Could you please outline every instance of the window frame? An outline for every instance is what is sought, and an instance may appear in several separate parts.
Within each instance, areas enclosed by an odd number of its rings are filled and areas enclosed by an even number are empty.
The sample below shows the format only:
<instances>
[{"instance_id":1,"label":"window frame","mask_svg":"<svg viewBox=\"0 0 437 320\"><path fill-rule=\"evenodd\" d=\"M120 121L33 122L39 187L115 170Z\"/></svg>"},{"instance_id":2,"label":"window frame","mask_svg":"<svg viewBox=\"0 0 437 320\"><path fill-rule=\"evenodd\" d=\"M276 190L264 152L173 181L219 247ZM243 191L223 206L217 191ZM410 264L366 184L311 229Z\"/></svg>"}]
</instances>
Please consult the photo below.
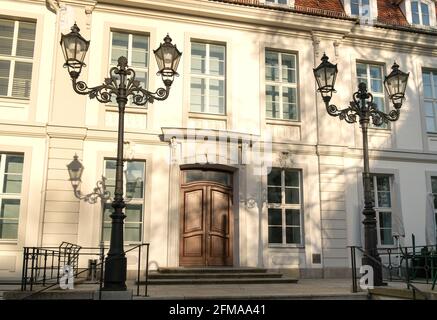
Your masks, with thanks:
<instances>
[{"instance_id":1,"label":"window frame","mask_svg":"<svg viewBox=\"0 0 437 320\"><path fill-rule=\"evenodd\" d=\"M268 175L266 176L267 180L267 198L266 202L267 206L267 243L269 248L289 248L304 247L304 235L303 194L302 170L298 169L291 168L287 168L273 167L272 169L281 169L281 204L268 202L268 187L277 187L279 186L268 185ZM282 243L270 243L268 237L270 225L268 219L269 209L280 209L281 213ZM287 225L286 220L286 210L299 210L299 223L300 221L299 229L300 243L286 243L286 231L287 227L296 228L296 225ZM298 188L299 192L299 204L285 204L285 192L286 188ZM299 183L299 187L285 186L285 170L293 171L298 173Z\"/></svg>"},{"instance_id":2,"label":"window frame","mask_svg":"<svg viewBox=\"0 0 437 320\"><path fill-rule=\"evenodd\" d=\"M411 0L410 3L411 17L411 21L413 25L427 27L431 27L431 14L432 16L431 4L429 2L420 0ZM414 13L413 12L413 3L417 3L418 5L418 12L417 12L419 19L419 23L415 23L413 20ZM423 20L424 15L422 11L422 5L426 5L428 9L428 24L424 24L424 18Z\"/></svg>"},{"instance_id":3,"label":"window frame","mask_svg":"<svg viewBox=\"0 0 437 320\"><path fill-rule=\"evenodd\" d=\"M4 200L19 200L20 203L18 211L19 211L17 218L6 218L0 217L0 220L17 220L17 234L16 238L4 238L0 237L0 242L18 241L19 236L19 232L20 214L22 203L23 184L24 168L24 163L25 157L24 153L16 153L2 152L0 155L0 209ZM23 159L23 166L21 174L21 178L20 193L3 193L4 184L6 173L6 160L7 156L21 156Z\"/></svg>"},{"instance_id":4,"label":"window frame","mask_svg":"<svg viewBox=\"0 0 437 320\"><path fill-rule=\"evenodd\" d=\"M266 121L275 121L296 122L300 122L300 109L299 105L300 101L299 96L299 58L297 52L290 52L276 49L272 49L266 48L264 51L264 94L265 104L264 109L265 117ZM295 89L296 95L296 117L292 119L288 119L284 118L284 109L283 96L284 88L291 88ZM279 117L269 117L267 114L267 86L278 87L279 91ZM282 58L283 55L287 55L294 56L295 68L295 83L283 82ZM278 54L278 70L279 74L278 76L279 80L267 80L267 75L266 68L267 70L266 57L269 52Z\"/></svg>"},{"instance_id":5,"label":"window frame","mask_svg":"<svg viewBox=\"0 0 437 320\"><path fill-rule=\"evenodd\" d=\"M427 134L437 134L437 91L434 82L434 74L437 78L437 70L429 69L422 69L422 76L423 108L423 112L425 120L425 130ZM432 118L433 120L434 130L429 130L428 127L427 118L431 118L431 116L427 116L426 103L432 103L432 107L433 113ZM424 77L425 73L429 73L430 79L431 91L432 97L426 97L425 94Z\"/></svg>"},{"instance_id":6,"label":"window frame","mask_svg":"<svg viewBox=\"0 0 437 320\"><path fill-rule=\"evenodd\" d=\"M374 201L373 203L374 209L376 213L377 229L377 235L378 247L384 248L388 247L392 247L396 245L395 240L394 242L393 236L391 238L393 242L392 244L382 244L381 237L381 229L390 229L392 230L391 234L393 235L393 221L394 221L393 216L394 215L393 211L395 210L394 206L393 187L393 175L387 174L383 174L375 173L370 175L373 182L373 197ZM377 184L377 177L387 177L389 180L389 185L390 201L391 207L379 207L378 193ZM382 212L389 212L391 221L391 228L381 228L380 213Z\"/></svg>"},{"instance_id":7,"label":"window frame","mask_svg":"<svg viewBox=\"0 0 437 320\"><path fill-rule=\"evenodd\" d=\"M196 39L190 39L189 47L190 51L190 55L189 78L189 99L188 110L189 114L203 115L216 116L223 117L228 115L227 90L227 79L228 69L227 71L228 49L226 43ZM191 94L192 79L194 78L205 80L205 111L192 111L192 92ZM223 113L216 113L210 111L210 80L214 80L223 81ZM210 47L211 45L224 47L224 56L223 65L224 75L210 75ZM206 46L205 63L205 73L192 73L192 63L193 59L192 50L192 46L194 43L201 44Z\"/></svg>"},{"instance_id":8,"label":"window frame","mask_svg":"<svg viewBox=\"0 0 437 320\"><path fill-rule=\"evenodd\" d=\"M132 159L123 161L123 172L127 172L127 162L138 162L143 164L143 183L142 198L132 198L126 201L126 195L127 181L124 176L123 183L123 192L126 204L125 211L128 205L141 205L142 209L141 216L141 221L137 222L127 221L126 217L123 222L123 226L124 242L127 245L133 245L138 244L143 242L144 238L145 211L145 200L146 178L146 160L138 159ZM105 220L105 213L107 208L113 209L111 207L112 201L108 199L102 203L102 212L101 235L101 240L105 243L109 243L111 240L105 240L105 224L111 224L113 220ZM135 224L140 225L140 239L137 241L130 241L126 240L126 224ZM116 159L108 157L103 159L103 176L106 177L106 161L116 161ZM115 195L111 194L112 198ZM109 228L109 232L112 230ZM110 239L110 233L109 236Z\"/></svg>"},{"instance_id":9,"label":"window frame","mask_svg":"<svg viewBox=\"0 0 437 320\"><path fill-rule=\"evenodd\" d=\"M360 82L359 79L360 78L357 71L359 63L366 66L366 73L367 87L368 91L372 94L374 98L381 98L384 103L383 109L377 109L386 113L390 106L387 104L388 98L387 100L387 95L384 84L384 80L386 73L385 74L386 69L386 65L382 63L363 61L357 60L355 64L356 80L358 88ZM381 74L381 85L383 92L373 92L371 83L373 78L371 76L370 67L376 67L380 68ZM386 124L383 123L381 126L375 126L371 121L369 128L380 130L390 130L391 128L390 123Z\"/></svg>"},{"instance_id":10,"label":"window frame","mask_svg":"<svg viewBox=\"0 0 437 320\"><path fill-rule=\"evenodd\" d=\"M14 28L12 40L12 46L10 55L0 54L0 61L9 61L9 70L7 86L7 91L6 95L0 95L0 98L5 99L13 99L27 101L31 100L32 88L32 81L34 69L35 52L36 44L37 22L33 20L20 19L4 17L0 17L1 20L8 20L14 22ZM34 30L35 34L33 40L33 51L31 57L17 56L18 37L19 27L20 23L30 23L34 24L35 28ZM28 96L12 96L13 91L16 66L16 62L31 64L31 69L29 81L30 83L30 87Z\"/></svg>"},{"instance_id":11,"label":"window frame","mask_svg":"<svg viewBox=\"0 0 437 320\"><path fill-rule=\"evenodd\" d=\"M363 0L350 0L350 12L351 16L358 17L366 17L371 18L372 16L372 1L374 0L367 0L369 3L369 13L368 15L364 15L363 12ZM358 15L354 13L353 12L353 6L355 1L359 2L358 3Z\"/></svg>"}]
</instances>

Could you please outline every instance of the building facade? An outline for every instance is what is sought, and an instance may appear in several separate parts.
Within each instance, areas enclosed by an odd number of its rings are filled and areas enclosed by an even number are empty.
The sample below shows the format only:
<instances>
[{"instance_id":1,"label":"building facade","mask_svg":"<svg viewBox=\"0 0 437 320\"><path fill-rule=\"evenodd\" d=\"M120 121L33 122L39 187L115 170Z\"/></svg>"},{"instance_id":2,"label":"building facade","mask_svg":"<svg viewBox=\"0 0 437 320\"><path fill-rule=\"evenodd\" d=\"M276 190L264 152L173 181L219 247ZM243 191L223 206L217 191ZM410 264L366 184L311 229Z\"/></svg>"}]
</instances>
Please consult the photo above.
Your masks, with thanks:
<instances>
[{"instance_id":1,"label":"building facade","mask_svg":"<svg viewBox=\"0 0 437 320\"><path fill-rule=\"evenodd\" d=\"M437 193L437 44L436 3L431 0L333 0L223 0L219 1L201 0L0 0L0 186L0 278L19 278L23 246L58 246L63 240L86 247L95 247L109 239L111 203L90 204L75 198L66 167L76 153L85 167L80 188L83 193L90 192L103 175L111 192L114 181L118 113L115 103L103 104L73 91L59 44L61 33L67 34L75 21L91 44L80 79L92 86L100 84L121 55L126 56L141 83L152 92L161 85L152 51L168 33L183 53L178 72L168 99L142 108L129 104L126 110L125 143L125 176L138 182L126 209L125 248L143 242L150 243L150 267L211 266L245 266L287 270L303 277L342 277L350 267L349 245L361 245L363 238L362 139L359 124L351 125L329 116L317 92L312 70L325 52L339 68L334 104L347 107L360 81L367 83L380 110L388 111L391 107L382 83L394 60L411 75L399 121L370 129L370 162L378 224L378 244L382 247L397 246L395 235L400 235L401 244L410 245L413 233L418 244L433 242L424 230L435 227L435 216L428 203L432 193ZM128 268L136 269L137 255L128 254Z\"/></svg>"}]
</instances>

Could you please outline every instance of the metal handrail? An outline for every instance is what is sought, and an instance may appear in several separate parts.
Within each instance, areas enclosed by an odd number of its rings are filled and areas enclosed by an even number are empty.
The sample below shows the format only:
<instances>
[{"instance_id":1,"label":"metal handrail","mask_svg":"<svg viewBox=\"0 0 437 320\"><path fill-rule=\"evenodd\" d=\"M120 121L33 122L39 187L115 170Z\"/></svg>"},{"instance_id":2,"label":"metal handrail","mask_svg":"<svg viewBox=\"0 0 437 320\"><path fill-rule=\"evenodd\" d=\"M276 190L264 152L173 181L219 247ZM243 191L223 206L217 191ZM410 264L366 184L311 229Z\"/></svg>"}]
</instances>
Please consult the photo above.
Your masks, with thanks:
<instances>
[{"instance_id":1,"label":"metal handrail","mask_svg":"<svg viewBox=\"0 0 437 320\"><path fill-rule=\"evenodd\" d=\"M355 246L349 246L351 249L352 276L353 286L353 292L356 293L357 291L357 280L358 278L356 274L356 256L355 251L356 249L368 258L377 264L384 268L388 270L390 275L390 281L393 281L391 270L392 269L391 260L389 254L389 266L387 266L380 261L371 256L367 255L367 254L361 247ZM396 279L406 283L408 289L412 289L413 293L413 299L416 300L416 292L420 293L427 301L429 297L421 290L411 283L411 280L409 275L408 262L408 257L406 249L405 254L401 247L399 252L403 254L403 259L406 259L406 279L404 279L400 276ZM391 247L386 249L391 252ZM400 263L399 268L402 267ZM408 248L407 246L403 249ZM412 248L417 248L416 246Z\"/></svg>"},{"instance_id":2,"label":"metal handrail","mask_svg":"<svg viewBox=\"0 0 437 320\"><path fill-rule=\"evenodd\" d=\"M27 299L45 291L58 285L59 285L59 270L61 257L60 252L52 249L61 247L47 247L43 248L29 247L24 247L23 261L22 282L21 291L26 291L27 287L27 273L29 257L29 249L32 249L32 261L30 289L32 292L33 288L33 285L39 283L34 281L35 259L34 253L36 248L37 255L39 252L39 250L47 252L48 249L50 252L58 254L58 272L56 276L49 279L52 280L56 279L56 282L22 298ZM148 277L149 243L140 243L124 252L125 254L134 250L139 249L138 259L137 280L137 288L136 292L139 297L141 265L141 250L144 245L147 249L146 254L145 291L144 297L148 295ZM92 250L99 249L99 253L89 252L82 252L76 256L78 261L80 255L100 255L100 262L95 265L95 268L100 267L99 292L99 299L101 299L101 295L103 280L103 273L105 261L108 259L112 259L111 257L105 258L104 254L105 247L80 247L84 250ZM91 266L75 273L76 278L83 273L91 270ZM45 278L47 266L45 262L43 269L44 273L43 284L45 286L47 278ZM53 260L50 268L53 274ZM38 259L38 254L35 258Z\"/></svg>"}]
</instances>

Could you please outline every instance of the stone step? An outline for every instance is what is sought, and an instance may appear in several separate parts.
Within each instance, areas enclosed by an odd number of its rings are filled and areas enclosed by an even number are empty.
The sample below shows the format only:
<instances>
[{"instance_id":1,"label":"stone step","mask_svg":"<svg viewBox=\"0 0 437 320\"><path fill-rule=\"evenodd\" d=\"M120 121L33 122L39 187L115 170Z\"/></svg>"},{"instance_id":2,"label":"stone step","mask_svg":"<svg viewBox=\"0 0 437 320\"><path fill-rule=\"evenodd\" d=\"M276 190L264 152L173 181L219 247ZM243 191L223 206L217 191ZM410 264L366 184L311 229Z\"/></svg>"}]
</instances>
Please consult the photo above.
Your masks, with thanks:
<instances>
[{"instance_id":1,"label":"stone step","mask_svg":"<svg viewBox=\"0 0 437 320\"><path fill-rule=\"evenodd\" d=\"M211 279L226 278L230 279L235 278L281 278L283 274L274 272L263 273L259 272L242 272L236 273L238 272L228 273L162 273L153 271L149 273L149 279Z\"/></svg>"},{"instance_id":2,"label":"stone step","mask_svg":"<svg viewBox=\"0 0 437 320\"><path fill-rule=\"evenodd\" d=\"M279 278L274 278L268 277L270 278L215 278L193 279L180 279L182 278L174 279L149 279L148 284L151 285L187 285L210 284L265 284L288 283L297 283L298 280L294 278L287 278L283 277ZM145 281L140 281L140 284L145 284Z\"/></svg>"},{"instance_id":3,"label":"stone step","mask_svg":"<svg viewBox=\"0 0 437 320\"><path fill-rule=\"evenodd\" d=\"M170 274L171 273L179 274L188 273L215 273L213 274L222 273L266 273L268 269L262 268L238 267L239 268L229 267L177 267L175 268L159 268L158 271L160 273Z\"/></svg>"}]
</instances>

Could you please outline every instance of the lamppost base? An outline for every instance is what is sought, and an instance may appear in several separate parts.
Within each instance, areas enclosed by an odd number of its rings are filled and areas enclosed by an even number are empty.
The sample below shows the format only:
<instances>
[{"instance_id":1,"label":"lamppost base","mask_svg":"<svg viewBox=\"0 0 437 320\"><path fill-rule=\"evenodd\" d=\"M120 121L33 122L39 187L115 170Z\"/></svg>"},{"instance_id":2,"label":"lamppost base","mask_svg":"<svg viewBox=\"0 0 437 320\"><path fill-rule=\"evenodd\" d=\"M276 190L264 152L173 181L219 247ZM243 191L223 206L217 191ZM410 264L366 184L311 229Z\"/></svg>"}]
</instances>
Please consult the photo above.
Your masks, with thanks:
<instances>
[{"instance_id":1,"label":"lamppost base","mask_svg":"<svg viewBox=\"0 0 437 320\"><path fill-rule=\"evenodd\" d=\"M127 289L126 285L127 263L126 257L122 256L118 257L108 255L105 262L104 287L101 289L104 291L126 291Z\"/></svg>"}]
</instances>

